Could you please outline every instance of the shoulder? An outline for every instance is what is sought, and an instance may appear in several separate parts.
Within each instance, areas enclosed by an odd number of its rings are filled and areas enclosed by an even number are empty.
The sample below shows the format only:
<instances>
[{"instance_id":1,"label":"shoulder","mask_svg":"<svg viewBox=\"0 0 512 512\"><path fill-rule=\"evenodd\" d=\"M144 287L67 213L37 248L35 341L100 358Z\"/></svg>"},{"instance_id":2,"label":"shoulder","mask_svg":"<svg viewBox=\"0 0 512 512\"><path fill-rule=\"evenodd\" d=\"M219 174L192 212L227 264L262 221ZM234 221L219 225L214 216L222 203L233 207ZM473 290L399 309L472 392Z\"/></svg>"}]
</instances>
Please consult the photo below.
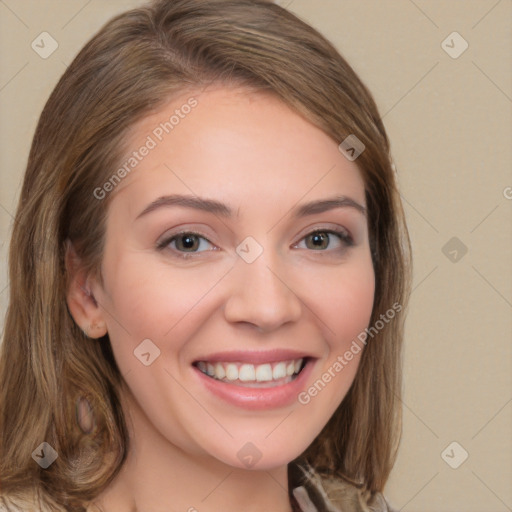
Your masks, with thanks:
<instances>
[{"instance_id":1,"label":"shoulder","mask_svg":"<svg viewBox=\"0 0 512 512\"><path fill-rule=\"evenodd\" d=\"M371 512L398 512L398 510L391 506L391 505L386 498L382 493L378 492L379 493L375 493L367 503L369 508L368 510Z\"/></svg>"},{"instance_id":2,"label":"shoulder","mask_svg":"<svg viewBox=\"0 0 512 512\"><path fill-rule=\"evenodd\" d=\"M397 512L389 503L381 492L371 493L340 478L328 477L318 474L310 469L307 472L306 479L302 486L294 488L292 492L299 506L300 512L318 512L321 510L328 510L331 512Z\"/></svg>"}]
</instances>

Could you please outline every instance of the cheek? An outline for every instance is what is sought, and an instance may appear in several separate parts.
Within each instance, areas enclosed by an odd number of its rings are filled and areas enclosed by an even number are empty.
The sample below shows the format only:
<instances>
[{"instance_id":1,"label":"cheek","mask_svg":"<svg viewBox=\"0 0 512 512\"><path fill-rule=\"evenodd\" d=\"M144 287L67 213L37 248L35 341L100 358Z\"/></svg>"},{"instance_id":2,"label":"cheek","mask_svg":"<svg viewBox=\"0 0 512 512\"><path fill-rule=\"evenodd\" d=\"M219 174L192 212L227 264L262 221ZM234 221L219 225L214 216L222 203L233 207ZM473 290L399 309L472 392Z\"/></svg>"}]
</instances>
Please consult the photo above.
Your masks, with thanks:
<instances>
[{"instance_id":1,"label":"cheek","mask_svg":"<svg viewBox=\"0 0 512 512\"><path fill-rule=\"evenodd\" d=\"M179 351L187 338L192 336L199 322L191 320L200 312L209 292L227 271L223 268L182 268L148 262L147 256L142 253L128 254L116 259L112 258L105 266L109 271L105 280L108 293L102 299L106 305L109 334L116 359L121 369L129 370L135 363L140 364L134 357L134 352L143 340L151 340L162 354L169 350Z\"/></svg>"},{"instance_id":2,"label":"cheek","mask_svg":"<svg viewBox=\"0 0 512 512\"><path fill-rule=\"evenodd\" d=\"M375 280L372 262L370 256L365 252L358 258L353 258L347 265L340 264L336 270L322 270L323 274L308 280L310 290L304 294L310 301L309 306L317 315L324 327L324 337L331 352L343 350L368 326L372 312L375 289ZM314 282L321 283L321 286L313 286Z\"/></svg>"},{"instance_id":3,"label":"cheek","mask_svg":"<svg viewBox=\"0 0 512 512\"><path fill-rule=\"evenodd\" d=\"M361 272L355 272L345 276L342 280L330 289L331 299L326 307L334 334L327 338L332 349L345 350L358 335L368 326L373 308L375 286L373 269L363 268Z\"/></svg>"},{"instance_id":4,"label":"cheek","mask_svg":"<svg viewBox=\"0 0 512 512\"><path fill-rule=\"evenodd\" d=\"M369 325L373 307L375 287L374 271L370 256L364 256L344 266L341 264L337 272L333 272L321 279L317 276L319 282L325 283L320 289L311 287L308 306L318 317L317 325L321 325L325 342L323 358L318 361L317 374L321 382L308 392L301 403L306 404L321 391L322 396L313 406L315 413L328 417L341 402L354 380L364 348L361 335Z\"/></svg>"}]
</instances>

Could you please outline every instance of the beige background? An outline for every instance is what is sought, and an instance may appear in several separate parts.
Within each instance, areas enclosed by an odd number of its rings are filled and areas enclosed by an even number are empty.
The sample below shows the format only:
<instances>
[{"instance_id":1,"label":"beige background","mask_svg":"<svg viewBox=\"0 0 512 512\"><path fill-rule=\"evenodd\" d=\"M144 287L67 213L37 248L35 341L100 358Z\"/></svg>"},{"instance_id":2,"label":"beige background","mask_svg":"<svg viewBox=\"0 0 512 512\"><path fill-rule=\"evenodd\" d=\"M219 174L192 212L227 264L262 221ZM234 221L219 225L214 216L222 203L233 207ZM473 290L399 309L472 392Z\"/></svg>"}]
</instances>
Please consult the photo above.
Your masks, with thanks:
<instances>
[{"instance_id":1,"label":"beige background","mask_svg":"<svg viewBox=\"0 0 512 512\"><path fill-rule=\"evenodd\" d=\"M331 38L373 92L389 132L414 249L414 287L407 324L405 362L404 433L399 457L385 493L396 508L408 512L438 511L497 512L512 511L512 356L511 352L512 314L512 154L512 2L508 0L285 0L279 1ZM6 265L7 244L15 206L35 124L48 95L78 50L108 18L142 2L134 0L0 0L1 32L0 106L1 110L0 193L0 326L2 330L8 292ZM30 46L43 30L50 33L60 46L51 56L43 60ZM456 30L470 46L457 58L453 58L442 48L442 41ZM440 455L453 440L461 446L450 447L445 458L453 464L460 461L463 448L470 457L455 470ZM460 51L463 41L450 37L444 45L451 53ZM454 236L456 245L444 246Z\"/></svg>"}]
</instances>

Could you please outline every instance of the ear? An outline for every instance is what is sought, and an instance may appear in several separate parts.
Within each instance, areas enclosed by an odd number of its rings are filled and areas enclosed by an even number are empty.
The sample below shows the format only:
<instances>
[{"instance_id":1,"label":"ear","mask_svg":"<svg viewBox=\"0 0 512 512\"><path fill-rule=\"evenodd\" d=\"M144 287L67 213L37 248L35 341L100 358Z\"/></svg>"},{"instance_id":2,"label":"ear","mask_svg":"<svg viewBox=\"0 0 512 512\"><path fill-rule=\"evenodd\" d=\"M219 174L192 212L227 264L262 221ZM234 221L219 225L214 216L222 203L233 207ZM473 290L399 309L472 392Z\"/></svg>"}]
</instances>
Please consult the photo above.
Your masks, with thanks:
<instances>
[{"instance_id":1,"label":"ear","mask_svg":"<svg viewBox=\"0 0 512 512\"><path fill-rule=\"evenodd\" d=\"M99 338L103 336L107 333L107 327L101 307L97 302L91 290L91 285L93 282L86 273L76 252L70 240L66 240L65 257L65 263L68 276L68 285L66 296L68 308L75 322L88 337L93 338Z\"/></svg>"}]
</instances>

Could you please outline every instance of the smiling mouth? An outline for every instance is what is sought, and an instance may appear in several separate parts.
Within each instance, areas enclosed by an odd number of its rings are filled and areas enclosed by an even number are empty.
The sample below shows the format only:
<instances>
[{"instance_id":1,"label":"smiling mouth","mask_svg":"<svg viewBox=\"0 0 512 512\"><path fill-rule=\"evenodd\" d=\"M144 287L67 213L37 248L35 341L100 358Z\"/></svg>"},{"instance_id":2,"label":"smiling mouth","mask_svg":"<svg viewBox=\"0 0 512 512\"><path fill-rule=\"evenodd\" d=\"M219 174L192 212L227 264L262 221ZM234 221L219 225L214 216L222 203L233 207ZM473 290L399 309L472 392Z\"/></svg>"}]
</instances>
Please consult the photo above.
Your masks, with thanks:
<instances>
[{"instance_id":1,"label":"smiling mouth","mask_svg":"<svg viewBox=\"0 0 512 512\"><path fill-rule=\"evenodd\" d=\"M237 362L218 362L198 361L194 363L194 366L207 376L215 380L238 386L259 388L274 387L286 384L293 381L298 376L305 366L309 358L296 359L260 364L252 364Z\"/></svg>"}]
</instances>

